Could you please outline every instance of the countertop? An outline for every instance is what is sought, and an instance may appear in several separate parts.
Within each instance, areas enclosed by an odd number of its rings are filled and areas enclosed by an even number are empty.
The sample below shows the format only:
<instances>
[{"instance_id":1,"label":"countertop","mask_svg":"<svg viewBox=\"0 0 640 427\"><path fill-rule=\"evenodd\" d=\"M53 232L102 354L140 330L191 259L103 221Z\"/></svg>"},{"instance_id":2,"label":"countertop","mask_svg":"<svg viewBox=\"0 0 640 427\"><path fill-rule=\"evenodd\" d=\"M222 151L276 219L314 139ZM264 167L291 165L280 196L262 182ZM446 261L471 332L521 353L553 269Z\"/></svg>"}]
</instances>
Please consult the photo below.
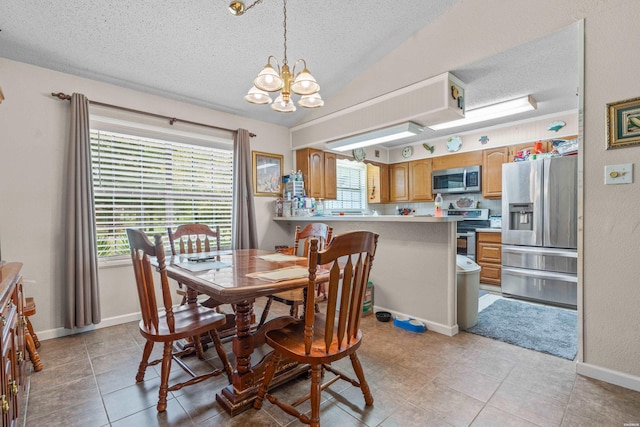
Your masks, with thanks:
<instances>
[{"instance_id":1,"label":"countertop","mask_svg":"<svg viewBox=\"0 0 640 427\"><path fill-rule=\"evenodd\" d=\"M454 217L437 217L422 215L411 215L407 216L393 215L379 215L375 216L369 215L347 215L343 216L308 216L286 217L274 217L273 219L277 221L322 222L335 222L333 221L347 222L351 221L358 222L384 222L407 223L448 223L460 221L462 218Z\"/></svg>"},{"instance_id":2,"label":"countertop","mask_svg":"<svg viewBox=\"0 0 640 427\"><path fill-rule=\"evenodd\" d=\"M501 233L502 229L500 228L478 228L474 231L479 232L488 232Z\"/></svg>"}]
</instances>

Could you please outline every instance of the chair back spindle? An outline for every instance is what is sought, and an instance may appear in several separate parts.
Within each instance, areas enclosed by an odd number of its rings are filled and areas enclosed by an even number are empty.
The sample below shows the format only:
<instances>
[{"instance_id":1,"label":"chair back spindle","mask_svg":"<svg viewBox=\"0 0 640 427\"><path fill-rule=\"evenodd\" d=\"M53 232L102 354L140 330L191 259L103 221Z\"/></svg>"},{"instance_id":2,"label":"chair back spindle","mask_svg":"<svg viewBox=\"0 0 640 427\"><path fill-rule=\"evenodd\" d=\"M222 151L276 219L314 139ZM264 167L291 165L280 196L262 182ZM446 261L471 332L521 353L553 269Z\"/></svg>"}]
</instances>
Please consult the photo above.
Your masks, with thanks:
<instances>
[{"instance_id":1,"label":"chair back spindle","mask_svg":"<svg viewBox=\"0 0 640 427\"><path fill-rule=\"evenodd\" d=\"M362 306L364 300L365 292L377 245L378 235L372 232L356 231L334 237L328 247L324 250L318 250L318 239L311 239L309 258L309 280L305 313L305 351L309 354L314 333L314 313L316 278L318 266L329 269L329 280L326 284L328 290L325 311L324 340L326 353L334 343L340 349L350 346L357 338L359 330ZM340 302L338 310L338 294L340 290ZM342 269L342 278L340 273Z\"/></svg>"},{"instance_id":2,"label":"chair back spindle","mask_svg":"<svg viewBox=\"0 0 640 427\"><path fill-rule=\"evenodd\" d=\"M204 224L196 223L194 224L186 224L178 226L174 232L169 226L167 230L170 242L172 255L177 255L175 243L177 239L180 254L187 254L209 252L212 250L212 240L215 240L215 250L220 250L220 228L216 225L215 230Z\"/></svg>"},{"instance_id":3,"label":"chair back spindle","mask_svg":"<svg viewBox=\"0 0 640 427\"><path fill-rule=\"evenodd\" d=\"M155 245L151 243L145 234L141 231L133 229L127 229L127 233L131 249L131 255L135 275L143 323L147 327L157 329L159 324L158 303L156 300L156 292L153 275L154 269L150 261L150 257L155 256L157 260L160 277L162 303L165 309L167 321L170 330L174 330L174 316L170 289L166 269L166 263L161 234L154 235Z\"/></svg>"}]
</instances>

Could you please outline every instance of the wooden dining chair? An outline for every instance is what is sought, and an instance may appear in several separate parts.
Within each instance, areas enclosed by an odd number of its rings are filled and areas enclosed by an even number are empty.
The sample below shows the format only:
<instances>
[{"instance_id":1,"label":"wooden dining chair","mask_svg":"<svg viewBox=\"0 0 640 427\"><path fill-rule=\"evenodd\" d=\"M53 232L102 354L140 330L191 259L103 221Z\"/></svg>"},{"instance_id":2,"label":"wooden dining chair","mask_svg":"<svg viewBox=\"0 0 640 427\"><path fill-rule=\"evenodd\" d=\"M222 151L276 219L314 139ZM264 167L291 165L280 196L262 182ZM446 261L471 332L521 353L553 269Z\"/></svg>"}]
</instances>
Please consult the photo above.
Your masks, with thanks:
<instances>
[{"instance_id":1,"label":"wooden dining chair","mask_svg":"<svg viewBox=\"0 0 640 427\"><path fill-rule=\"evenodd\" d=\"M253 407L260 410L265 398L289 414L295 416L303 423L316 427L320 427L320 411L321 391L340 378L360 388L367 406L373 405L373 399L360 362L355 351L361 346L362 334L359 327L364 296L378 241L378 234L366 231L356 231L335 236L325 251L318 251L318 240L312 239L309 257L309 278L307 287L308 295L306 302L304 319L289 324L283 328L269 331L265 335L267 344L273 348L274 352L267 364L264 378ZM270 383L283 357L288 361L292 360L301 364L311 365L311 393L290 404L279 400L268 392ZM314 292L318 265L329 270L329 280L327 284L327 303L323 313L315 313L313 309L315 296ZM357 379L353 379L331 366L332 362L342 359L348 355ZM298 411L295 407L310 398L311 402L311 417ZM324 384L320 383L324 369L333 373L337 376Z\"/></svg>"},{"instance_id":2,"label":"wooden dining chair","mask_svg":"<svg viewBox=\"0 0 640 427\"><path fill-rule=\"evenodd\" d=\"M215 328L225 324L225 316L197 303L181 305L174 309L172 305L171 292L168 280L164 250L161 235L157 234L153 237L156 244L152 244L143 232L135 229L127 229L128 236L142 317L139 323L139 329L146 342L136 378L137 383L143 381L147 367L161 363L160 387L157 408L158 412L166 411L168 392L178 390L186 386L195 384L225 372L231 382L232 369ZM197 376L180 358L188 351L174 351L173 342L190 337L194 341L198 357L203 359L203 350L198 337L204 333L209 333L225 369L217 369ZM169 386L168 381L173 360L190 375L192 379ZM153 278L154 270L149 257L156 257L160 278L160 293L157 292ZM156 342L164 344L162 358L150 362L149 358ZM161 297L161 301L156 301L157 294ZM159 306L164 306L164 310L159 312Z\"/></svg>"},{"instance_id":3,"label":"wooden dining chair","mask_svg":"<svg viewBox=\"0 0 640 427\"><path fill-rule=\"evenodd\" d=\"M220 250L220 230L218 225L213 231L208 225L200 223L186 224L178 226L174 232L171 227L166 228L170 244L172 255L183 254L189 254L207 252L211 252L212 240L215 245L213 250ZM178 283L177 293L182 296L182 304L186 303L187 297L187 292L182 283ZM176 250L176 243L177 243L179 251Z\"/></svg>"},{"instance_id":4,"label":"wooden dining chair","mask_svg":"<svg viewBox=\"0 0 640 427\"><path fill-rule=\"evenodd\" d=\"M314 238L318 239L319 248L322 249L330 242L333 228L321 223L310 223L303 228L297 225L294 237L294 246L283 251L286 254L297 255L301 253L303 257L308 255L310 248L310 240ZM268 296L258 327L262 326L265 322L270 311L273 301L279 302L290 306L290 316L298 318L298 309L304 302L304 289L295 289ZM324 288L324 284L318 285L318 296L322 293ZM300 246L301 242L304 245L300 253Z\"/></svg>"}]
</instances>

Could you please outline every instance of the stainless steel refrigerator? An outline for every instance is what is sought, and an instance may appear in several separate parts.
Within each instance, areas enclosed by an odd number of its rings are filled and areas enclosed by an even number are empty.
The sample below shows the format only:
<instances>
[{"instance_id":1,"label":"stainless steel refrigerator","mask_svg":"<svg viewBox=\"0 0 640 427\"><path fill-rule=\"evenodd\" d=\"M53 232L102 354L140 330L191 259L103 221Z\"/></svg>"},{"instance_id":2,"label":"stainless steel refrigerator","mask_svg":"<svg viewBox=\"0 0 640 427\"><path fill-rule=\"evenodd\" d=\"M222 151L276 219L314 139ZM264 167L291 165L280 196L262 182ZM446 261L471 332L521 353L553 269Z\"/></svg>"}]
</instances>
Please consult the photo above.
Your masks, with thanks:
<instances>
[{"instance_id":1,"label":"stainless steel refrigerator","mask_svg":"<svg viewBox=\"0 0 640 427\"><path fill-rule=\"evenodd\" d=\"M576 307L577 303L577 155L504 164L502 174L503 189L502 198L502 290L504 295L544 302L556 305Z\"/></svg>"}]
</instances>

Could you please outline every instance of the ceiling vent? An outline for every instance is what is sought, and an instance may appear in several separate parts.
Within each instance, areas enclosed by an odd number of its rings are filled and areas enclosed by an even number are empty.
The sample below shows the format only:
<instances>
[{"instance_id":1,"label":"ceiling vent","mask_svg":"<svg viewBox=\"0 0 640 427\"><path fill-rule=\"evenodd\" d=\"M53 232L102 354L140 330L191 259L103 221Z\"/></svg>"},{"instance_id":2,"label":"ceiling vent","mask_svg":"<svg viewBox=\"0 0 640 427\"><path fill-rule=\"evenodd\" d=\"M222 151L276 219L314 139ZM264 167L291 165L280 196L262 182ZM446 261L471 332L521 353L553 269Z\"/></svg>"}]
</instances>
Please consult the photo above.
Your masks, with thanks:
<instances>
[{"instance_id":1,"label":"ceiling vent","mask_svg":"<svg viewBox=\"0 0 640 427\"><path fill-rule=\"evenodd\" d=\"M374 130L404 122L411 121L423 126L427 126L464 118L464 105L465 85L451 73L447 72L442 74L333 113L292 128L292 148L296 149L331 141Z\"/></svg>"}]
</instances>

